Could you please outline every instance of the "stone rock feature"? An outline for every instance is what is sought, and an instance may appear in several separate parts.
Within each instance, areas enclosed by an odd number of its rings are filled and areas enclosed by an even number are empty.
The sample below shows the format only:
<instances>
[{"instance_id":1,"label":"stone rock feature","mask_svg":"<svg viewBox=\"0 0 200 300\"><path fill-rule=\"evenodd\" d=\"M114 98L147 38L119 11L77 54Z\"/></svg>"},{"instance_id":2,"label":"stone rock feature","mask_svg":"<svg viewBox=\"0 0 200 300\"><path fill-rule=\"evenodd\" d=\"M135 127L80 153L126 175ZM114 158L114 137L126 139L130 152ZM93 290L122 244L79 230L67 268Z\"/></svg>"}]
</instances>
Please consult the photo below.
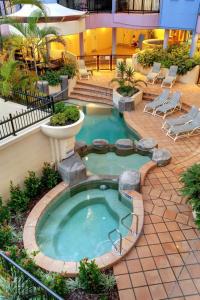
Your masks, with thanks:
<instances>
[{"instance_id":1,"label":"stone rock feature","mask_svg":"<svg viewBox=\"0 0 200 300\"><path fill-rule=\"evenodd\" d=\"M143 151L145 152L150 151L157 147L158 146L157 141L152 138L145 138L143 139L142 139L137 142L136 141L136 146L138 150Z\"/></svg>"},{"instance_id":2,"label":"stone rock feature","mask_svg":"<svg viewBox=\"0 0 200 300\"><path fill-rule=\"evenodd\" d=\"M65 159L58 164L58 171L61 176L62 180L67 183L71 185L79 183L81 181L86 179L87 178L86 173L86 167L80 157L77 153L76 153L69 157L70 158Z\"/></svg>"},{"instance_id":3,"label":"stone rock feature","mask_svg":"<svg viewBox=\"0 0 200 300\"><path fill-rule=\"evenodd\" d=\"M134 149L135 149L134 142L130 139L118 139L115 144L115 150L117 151L115 151L117 155L127 155L132 154Z\"/></svg>"},{"instance_id":4,"label":"stone rock feature","mask_svg":"<svg viewBox=\"0 0 200 300\"><path fill-rule=\"evenodd\" d=\"M80 154L82 156L86 154L87 154L88 147L87 146L86 142L84 141L76 141L75 148L75 152L79 152L77 153Z\"/></svg>"},{"instance_id":5,"label":"stone rock feature","mask_svg":"<svg viewBox=\"0 0 200 300\"><path fill-rule=\"evenodd\" d=\"M128 190L134 190L139 191L140 187L140 173L138 171L134 170L125 170L119 177L119 191Z\"/></svg>"},{"instance_id":6,"label":"stone rock feature","mask_svg":"<svg viewBox=\"0 0 200 300\"><path fill-rule=\"evenodd\" d=\"M120 112L131 111L133 111L135 107L134 106L134 100L128 97L124 97L120 99L118 103L118 108Z\"/></svg>"},{"instance_id":7,"label":"stone rock feature","mask_svg":"<svg viewBox=\"0 0 200 300\"><path fill-rule=\"evenodd\" d=\"M165 149L154 149L153 151L152 160L156 162L158 166L164 166L168 164L169 164L169 163L171 159L171 154L169 150Z\"/></svg>"},{"instance_id":8,"label":"stone rock feature","mask_svg":"<svg viewBox=\"0 0 200 300\"><path fill-rule=\"evenodd\" d=\"M95 151L95 152L100 153L107 153L109 150L109 142L105 139L95 139L94 141L93 139L92 146Z\"/></svg>"}]
</instances>

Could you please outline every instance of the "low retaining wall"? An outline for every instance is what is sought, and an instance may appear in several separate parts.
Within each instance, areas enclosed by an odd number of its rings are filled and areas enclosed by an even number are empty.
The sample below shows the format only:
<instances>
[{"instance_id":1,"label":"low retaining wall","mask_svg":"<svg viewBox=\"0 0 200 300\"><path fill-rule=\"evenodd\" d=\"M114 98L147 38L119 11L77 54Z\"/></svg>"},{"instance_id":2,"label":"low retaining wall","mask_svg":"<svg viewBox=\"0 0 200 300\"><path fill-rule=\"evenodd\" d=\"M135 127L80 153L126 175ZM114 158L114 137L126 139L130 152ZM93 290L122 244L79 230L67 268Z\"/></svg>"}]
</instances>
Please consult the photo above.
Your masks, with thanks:
<instances>
[{"instance_id":1,"label":"low retaining wall","mask_svg":"<svg viewBox=\"0 0 200 300\"><path fill-rule=\"evenodd\" d=\"M38 126L29 130L24 133L10 139L4 141L0 143L0 194L5 202L9 197L9 191L10 181L13 181L14 184L18 184L22 186L25 178L29 171L34 171L40 175L44 162L51 162L51 150L49 141L48 137L44 136L40 129L40 125L36 125Z\"/></svg>"}]
</instances>

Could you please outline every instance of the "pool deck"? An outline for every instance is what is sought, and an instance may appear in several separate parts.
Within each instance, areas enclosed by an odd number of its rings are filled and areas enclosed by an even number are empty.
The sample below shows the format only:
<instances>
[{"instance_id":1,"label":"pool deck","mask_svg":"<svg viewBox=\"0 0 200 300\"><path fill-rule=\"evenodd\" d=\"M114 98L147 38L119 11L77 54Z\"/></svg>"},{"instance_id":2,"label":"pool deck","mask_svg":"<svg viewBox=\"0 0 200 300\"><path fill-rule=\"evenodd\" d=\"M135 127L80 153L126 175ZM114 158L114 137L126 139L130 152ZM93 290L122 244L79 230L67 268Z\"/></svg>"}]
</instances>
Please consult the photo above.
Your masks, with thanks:
<instances>
[{"instance_id":1,"label":"pool deck","mask_svg":"<svg viewBox=\"0 0 200 300\"><path fill-rule=\"evenodd\" d=\"M159 148L166 148L170 150L172 154L172 159L170 164L165 167L157 167L149 172L142 186L142 193L144 201L144 207L145 215L143 232L136 245L123 260L114 266L114 273L116 277L120 300L139 300L143 299L148 300L170 299L183 300L200 300L200 232L195 229L191 209L186 203L186 200L180 194L181 184L179 180L180 174L188 167L195 163L200 162L200 136L191 137L178 140L174 143L161 129L162 119L143 113L143 109L145 102L143 101L134 112L125 112L125 118L130 127L135 128L142 137L154 137L158 142ZM189 105L194 104L200 107L200 88L195 85L186 85L178 83L174 85L173 90L180 90L182 93L182 101ZM93 78L90 82L97 84L106 86L105 77L99 74L97 79ZM161 89L159 85L144 88L153 93L159 93Z\"/></svg>"}]
</instances>

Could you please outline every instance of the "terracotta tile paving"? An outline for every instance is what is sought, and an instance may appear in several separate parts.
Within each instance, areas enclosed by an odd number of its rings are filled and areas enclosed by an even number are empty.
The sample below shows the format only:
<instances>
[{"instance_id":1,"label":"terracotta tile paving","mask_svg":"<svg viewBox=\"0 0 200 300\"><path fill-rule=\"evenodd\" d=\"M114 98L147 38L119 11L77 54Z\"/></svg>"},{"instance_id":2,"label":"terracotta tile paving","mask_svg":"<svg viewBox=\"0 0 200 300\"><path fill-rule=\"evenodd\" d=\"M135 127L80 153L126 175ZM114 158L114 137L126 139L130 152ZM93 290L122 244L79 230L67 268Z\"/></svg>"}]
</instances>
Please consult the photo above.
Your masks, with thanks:
<instances>
[{"instance_id":1,"label":"terracotta tile paving","mask_svg":"<svg viewBox=\"0 0 200 300\"><path fill-rule=\"evenodd\" d=\"M127 274L126 280L122 276L122 284L120 278L116 275L119 291L120 299L134 299L138 300L143 299L175 299L200 300L200 234L195 228L190 207L186 203L186 199L182 197L180 192L181 184L179 180L180 174L189 166L196 162L200 162L200 137L196 136L186 139L180 139L175 143L167 137L161 129L161 119L142 113L144 102L133 112L129 113L125 113L125 118L129 125L136 129L144 137L154 137L158 142L160 148L166 148L170 150L172 154L172 159L170 164L165 167L156 168L150 171L145 180L142 190L145 213L143 233L138 241L136 246L125 258L123 262L127 267ZM125 272L126 268L122 266L120 272ZM121 276L126 275L122 273Z\"/></svg>"}]
</instances>

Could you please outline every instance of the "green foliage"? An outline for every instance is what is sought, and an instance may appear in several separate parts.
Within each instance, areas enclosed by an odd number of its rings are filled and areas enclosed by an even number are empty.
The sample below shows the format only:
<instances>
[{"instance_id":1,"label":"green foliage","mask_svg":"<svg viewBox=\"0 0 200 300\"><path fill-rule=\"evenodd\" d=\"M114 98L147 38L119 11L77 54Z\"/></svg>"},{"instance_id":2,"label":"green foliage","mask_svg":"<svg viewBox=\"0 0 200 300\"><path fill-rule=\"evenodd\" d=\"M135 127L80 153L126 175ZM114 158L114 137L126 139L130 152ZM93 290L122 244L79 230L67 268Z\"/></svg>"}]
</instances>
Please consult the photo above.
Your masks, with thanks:
<instances>
[{"instance_id":1,"label":"green foliage","mask_svg":"<svg viewBox=\"0 0 200 300\"><path fill-rule=\"evenodd\" d=\"M74 123L75 122L79 119L80 115L79 110L76 106L65 106L63 112L59 112L53 115L50 119L50 125L53 126L63 126ZM60 105L61 107L61 104Z\"/></svg>"},{"instance_id":2,"label":"green foliage","mask_svg":"<svg viewBox=\"0 0 200 300\"><path fill-rule=\"evenodd\" d=\"M189 56L189 51L188 47L184 46L172 46L165 50L160 48L151 50L146 50L142 52L138 53L137 60L143 67L148 67L152 66L154 62L160 62L162 66L163 67L168 68L172 65L177 65L178 67L178 72L176 72L180 75L183 75L194 68L195 66L200 64L200 56L196 55L195 57L191 58Z\"/></svg>"},{"instance_id":3,"label":"green foliage","mask_svg":"<svg viewBox=\"0 0 200 300\"><path fill-rule=\"evenodd\" d=\"M79 273L78 277L81 285L82 285L84 290L88 293L100 293L102 290L101 282L102 274L99 268L95 262L94 260L90 262L86 259L85 259L81 261L80 262Z\"/></svg>"},{"instance_id":4,"label":"green foliage","mask_svg":"<svg viewBox=\"0 0 200 300\"><path fill-rule=\"evenodd\" d=\"M55 169L56 168L52 167L49 163L44 163L43 170L42 168L42 173L41 182L43 187L46 188L51 189L56 186L59 182L60 181L60 177L58 173Z\"/></svg>"},{"instance_id":5,"label":"green foliage","mask_svg":"<svg viewBox=\"0 0 200 300\"><path fill-rule=\"evenodd\" d=\"M0 195L0 224L2 224L7 223L10 219L10 213L8 207L3 205L2 199Z\"/></svg>"},{"instance_id":6,"label":"green foliage","mask_svg":"<svg viewBox=\"0 0 200 300\"><path fill-rule=\"evenodd\" d=\"M56 115L57 113L61 113L65 111L66 106L64 102L59 102L55 104L55 111Z\"/></svg>"},{"instance_id":7,"label":"green foliage","mask_svg":"<svg viewBox=\"0 0 200 300\"><path fill-rule=\"evenodd\" d=\"M60 82L60 75L58 71L51 70L47 70L44 75L40 76L41 81L42 80L44 80L48 81L49 85L54 86L58 85Z\"/></svg>"},{"instance_id":8,"label":"green foliage","mask_svg":"<svg viewBox=\"0 0 200 300\"><path fill-rule=\"evenodd\" d=\"M196 219L195 221L198 228L200 229L200 164L194 164L194 165L190 167L182 174L180 179L181 181L184 185L182 189L182 195L188 197L188 201L192 206L193 210L196 211Z\"/></svg>"},{"instance_id":9,"label":"green foliage","mask_svg":"<svg viewBox=\"0 0 200 300\"><path fill-rule=\"evenodd\" d=\"M82 286L78 277L74 278L76 279L72 279L70 278L66 281L67 287L70 293L71 292L72 292L76 290L77 289L83 289L83 286Z\"/></svg>"},{"instance_id":10,"label":"green foliage","mask_svg":"<svg viewBox=\"0 0 200 300\"><path fill-rule=\"evenodd\" d=\"M11 212L17 212L15 211L22 212L26 211L30 199L28 197L25 192L20 189L19 185L14 186L12 182L10 184L10 198L8 204L8 206Z\"/></svg>"},{"instance_id":11,"label":"green foliage","mask_svg":"<svg viewBox=\"0 0 200 300\"><path fill-rule=\"evenodd\" d=\"M10 226L8 225L1 225L0 228L0 249L5 250L5 249L7 246L11 246L13 237L12 230Z\"/></svg>"},{"instance_id":12,"label":"green foliage","mask_svg":"<svg viewBox=\"0 0 200 300\"><path fill-rule=\"evenodd\" d=\"M111 292L114 288L116 284L116 280L114 276L115 275L109 275L102 273L101 278L101 282L102 288L107 294L107 292Z\"/></svg>"},{"instance_id":13,"label":"green foliage","mask_svg":"<svg viewBox=\"0 0 200 300\"><path fill-rule=\"evenodd\" d=\"M146 82L142 80L135 80L134 77L135 73L133 68L129 66L128 68L124 62L120 62L117 67L119 75L120 78L113 78L111 81L111 83L116 82L120 86L116 89L119 93L121 95L125 97L132 97L136 92L137 94L138 90L136 87L140 82L145 84L146 86Z\"/></svg>"},{"instance_id":14,"label":"green foliage","mask_svg":"<svg viewBox=\"0 0 200 300\"><path fill-rule=\"evenodd\" d=\"M72 62L69 62L63 66L60 70L60 72L59 70L60 75L67 75L69 79L74 78L76 76L77 72L77 68L76 63Z\"/></svg>"},{"instance_id":15,"label":"green foliage","mask_svg":"<svg viewBox=\"0 0 200 300\"><path fill-rule=\"evenodd\" d=\"M36 176L35 172L31 171L29 171L28 174L29 174L25 179L24 183L25 187L25 192L27 196L31 199L36 197L41 193L41 189L42 187L40 178Z\"/></svg>"}]
</instances>

